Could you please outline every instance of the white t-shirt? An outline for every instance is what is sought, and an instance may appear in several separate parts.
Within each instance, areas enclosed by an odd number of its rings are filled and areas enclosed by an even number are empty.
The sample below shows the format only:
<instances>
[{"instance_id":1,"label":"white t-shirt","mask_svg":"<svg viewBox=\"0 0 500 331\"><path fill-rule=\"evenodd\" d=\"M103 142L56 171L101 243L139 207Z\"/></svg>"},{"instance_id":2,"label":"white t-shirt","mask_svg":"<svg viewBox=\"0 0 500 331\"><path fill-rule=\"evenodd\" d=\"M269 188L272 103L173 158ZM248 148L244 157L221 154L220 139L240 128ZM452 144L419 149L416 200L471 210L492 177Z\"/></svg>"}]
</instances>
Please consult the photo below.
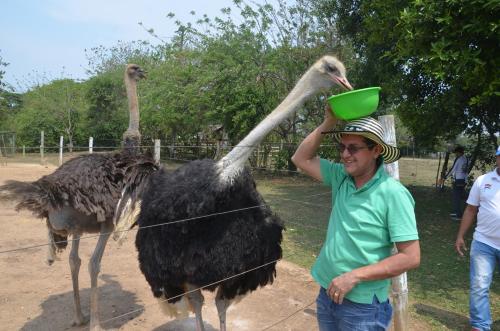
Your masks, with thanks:
<instances>
[{"instance_id":1,"label":"white t-shirt","mask_svg":"<svg viewBox=\"0 0 500 331\"><path fill-rule=\"evenodd\" d=\"M466 179L467 175L467 159L464 155L460 155L456 160L450 172L455 179Z\"/></svg>"},{"instance_id":2,"label":"white t-shirt","mask_svg":"<svg viewBox=\"0 0 500 331\"><path fill-rule=\"evenodd\" d=\"M468 205L479 206L477 217L477 225L473 237L474 239L497 249L500 249L500 176L497 171L497 169L494 170L477 178L472 187L467 202Z\"/></svg>"}]
</instances>

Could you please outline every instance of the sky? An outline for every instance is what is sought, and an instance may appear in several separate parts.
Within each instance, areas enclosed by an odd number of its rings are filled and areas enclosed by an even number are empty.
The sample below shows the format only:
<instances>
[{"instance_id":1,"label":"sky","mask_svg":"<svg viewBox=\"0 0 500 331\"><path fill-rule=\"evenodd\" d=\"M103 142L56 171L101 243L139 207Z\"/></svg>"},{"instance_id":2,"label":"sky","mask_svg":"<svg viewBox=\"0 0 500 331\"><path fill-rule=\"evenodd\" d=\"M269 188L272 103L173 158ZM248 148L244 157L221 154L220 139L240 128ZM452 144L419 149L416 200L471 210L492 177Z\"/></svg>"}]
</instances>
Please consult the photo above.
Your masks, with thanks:
<instances>
[{"instance_id":1,"label":"sky","mask_svg":"<svg viewBox=\"0 0 500 331\"><path fill-rule=\"evenodd\" d=\"M26 83L34 82L35 78L51 80L61 78L86 79L85 70L87 61L84 50L101 45L108 47L114 46L120 41L146 40L157 43L137 22L142 22L145 27L154 29L161 38L170 38L176 30L173 21L165 16L172 11L176 18L183 22L193 21L205 14L211 17L220 16L220 8L233 7L232 0L134 0L3 0L0 24L0 57L9 64L5 69L4 80L19 91ZM189 13L193 10L197 13L194 17Z\"/></svg>"}]
</instances>

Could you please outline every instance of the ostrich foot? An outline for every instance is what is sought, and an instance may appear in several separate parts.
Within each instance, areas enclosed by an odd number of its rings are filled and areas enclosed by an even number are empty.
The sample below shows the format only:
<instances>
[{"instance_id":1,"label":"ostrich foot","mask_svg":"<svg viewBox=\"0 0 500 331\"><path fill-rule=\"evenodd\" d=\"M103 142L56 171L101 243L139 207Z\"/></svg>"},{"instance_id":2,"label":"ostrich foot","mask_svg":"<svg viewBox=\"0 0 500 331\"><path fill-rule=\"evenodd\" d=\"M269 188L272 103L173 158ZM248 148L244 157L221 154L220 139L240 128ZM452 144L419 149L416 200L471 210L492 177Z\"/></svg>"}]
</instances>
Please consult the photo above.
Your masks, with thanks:
<instances>
[{"instance_id":1,"label":"ostrich foot","mask_svg":"<svg viewBox=\"0 0 500 331\"><path fill-rule=\"evenodd\" d=\"M81 326L85 325L89 322L89 318L88 316L80 315L74 318L72 323L71 326Z\"/></svg>"}]
</instances>

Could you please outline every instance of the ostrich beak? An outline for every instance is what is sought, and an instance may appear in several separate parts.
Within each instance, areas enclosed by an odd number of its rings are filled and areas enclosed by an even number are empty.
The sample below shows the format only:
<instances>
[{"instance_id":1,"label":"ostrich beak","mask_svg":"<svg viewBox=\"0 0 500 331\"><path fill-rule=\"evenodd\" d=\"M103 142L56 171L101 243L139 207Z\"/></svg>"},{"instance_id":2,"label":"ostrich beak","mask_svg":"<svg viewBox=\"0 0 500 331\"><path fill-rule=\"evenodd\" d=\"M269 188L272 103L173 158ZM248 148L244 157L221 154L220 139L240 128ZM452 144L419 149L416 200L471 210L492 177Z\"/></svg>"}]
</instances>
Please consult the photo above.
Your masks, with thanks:
<instances>
[{"instance_id":1,"label":"ostrich beak","mask_svg":"<svg viewBox=\"0 0 500 331\"><path fill-rule=\"evenodd\" d=\"M340 86L348 90L353 90L353 88L348 81L347 78L340 76L332 75L334 81Z\"/></svg>"},{"instance_id":2,"label":"ostrich beak","mask_svg":"<svg viewBox=\"0 0 500 331\"><path fill-rule=\"evenodd\" d=\"M147 71L141 69L141 70L138 71L139 76L142 80L143 79L147 78Z\"/></svg>"}]
</instances>

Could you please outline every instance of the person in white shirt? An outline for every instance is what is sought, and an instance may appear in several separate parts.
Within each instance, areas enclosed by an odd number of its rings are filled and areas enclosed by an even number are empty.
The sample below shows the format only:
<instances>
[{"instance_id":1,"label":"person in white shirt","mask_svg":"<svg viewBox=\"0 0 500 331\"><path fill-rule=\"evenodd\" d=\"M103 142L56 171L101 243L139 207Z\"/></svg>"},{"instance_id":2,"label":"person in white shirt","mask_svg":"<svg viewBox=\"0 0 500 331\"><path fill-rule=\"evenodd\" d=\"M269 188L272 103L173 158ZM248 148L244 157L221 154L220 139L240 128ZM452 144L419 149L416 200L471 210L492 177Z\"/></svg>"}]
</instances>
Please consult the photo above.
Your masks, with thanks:
<instances>
[{"instance_id":1,"label":"person in white shirt","mask_svg":"<svg viewBox=\"0 0 500 331\"><path fill-rule=\"evenodd\" d=\"M477 178L472 187L467 202L467 206L464 212L455 244L456 251L463 257L466 248L464 236L473 223L477 215L477 225L473 235L470 256L470 323L473 330L490 330L492 323L489 301L489 290L492 280L494 271L496 266L500 267L500 145L496 152L496 169Z\"/></svg>"},{"instance_id":2,"label":"person in white shirt","mask_svg":"<svg viewBox=\"0 0 500 331\"><path fill-rule=\"evenodd\" d=\"M456 157L452 167L449 172L445 175L444 180L451 175L453 179L452 194L452 199L453 211L450 215L454 221L460 221L462 217L463 211L463 202L465 193L465 189L466 181L468 173L468 161L464 154L464 148L461 146L456 146L453 152L455 153Z\"/></svg>"}]
</instances>

